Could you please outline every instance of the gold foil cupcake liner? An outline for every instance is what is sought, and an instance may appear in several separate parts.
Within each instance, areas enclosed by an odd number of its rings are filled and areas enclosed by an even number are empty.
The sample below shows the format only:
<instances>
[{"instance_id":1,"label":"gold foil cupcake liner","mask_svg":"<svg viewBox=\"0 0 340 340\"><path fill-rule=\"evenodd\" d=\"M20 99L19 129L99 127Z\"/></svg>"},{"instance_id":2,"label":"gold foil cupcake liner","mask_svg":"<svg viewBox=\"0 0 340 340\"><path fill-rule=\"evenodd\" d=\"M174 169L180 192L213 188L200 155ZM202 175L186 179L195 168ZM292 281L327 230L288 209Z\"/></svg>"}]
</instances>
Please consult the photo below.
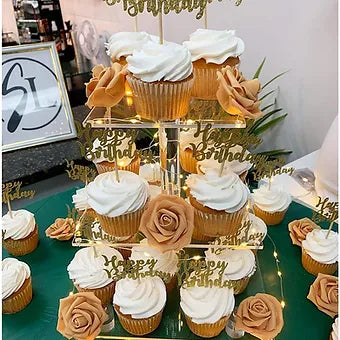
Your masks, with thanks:
<instances>
[{"instance_id":1,"label":"gold foil cupcake liner","mask_svg":"<svg viewBox=\"0 0 340 340\"><path fill-rule=\"evenodd\" d=\"M246 204L241 209L233 213L220 213L214 214L201 211L194 207L194 222L200 233L207 236L214 237L223 236L227 236L236 234L241 227L243 218L246 212Z\"/></svg>"},{"instance_id":2,"label":"gold foil cupcake liner","mask_svg":"<svg viewBox=\"0 0 340 340\"><path fill-rule=\"evenodd\" d=\"M173 275L168 283L164 282L164 283L166 287L166 291L168 295L176 286L178 281L177 276L178 275Z\"/></svg>"},{"instance_id":3,"label":"gold foil cupcake liner","mask_svg":"<svg viewBox=\"0 0 340 340\"><path fill-rule=\"evenodd\" d=\"M9 253L15 256L22 256L28 254L32 252L37 248L39 240L38 228L37 224L33 231L26 237L22 239L16 240L10 238L5 240L3 240L3 246L7 251Z\"/></svg>"},{"instance_id":4,"label":"gold foil cupcake liner","mask_svg":"<svg viewBox=\"0 0 340 340\"><path fill-rule=\"evenodd\" d=\"M253 207L254 213L257 217L261 218L266 224L271 226L280 224L283 220L288 208L283 211L276 212L270 213L272 212L267 212L254 205Z\"/></svg>"},{"instance_id":5,"label":"gold foil cupcake liner","mask_svg":"<svg viewBox=\"0 0 340 340\"><path fill-rule=\"evenodd\" d=\"M118 169L121 170L129 171L134 173L139 174L140 164L140 157L136 156L131 162L131 163L125 166L118 166ZM95 163L98 173L101 174L106 172L110 172L115 171L115 162L103 162L99 163Z\"/></svg>"},{"instance_id":6,"label":"gold foil cupcake liner","mask_svg":"<svg viewBox=\"0 0 340 340\"><path fill-rule=\"evenodd\" d=\"M125 214L119 216L113 217L104 216L97 213L98 220L99 220L101 228L107 233L113 236L120 237L135 235L138 231L141 219L145 209L145 206L140 209L134 212Z\"/></svg>"},{"instance_id":7,"label":"gold foil cupcake liner","mask_svg":"<svg viewBox=\"0 0 340 340\"><path fill-rule=\"evenodd\" d=\"M306 271L316 276L320 273L331 275L332 275L336 272L338 265L338 263L336 262L332 264L324 264L319 262L315 260L309 255L307 253L303 248L302 250L302 264Z\"/></svg>"},{"instance_id":8,"label":"gold foil cupcake liner","mask_svg":"<svg viewBox=\"0 0 340 340\"><path fill-rule=\"evenodd\" d=\"M224 329L225 328L230 315L226 316L222 318L216 322L211 324L206 323L202 324L198 324L193 322L191 318L189 316L185 315L186 321L188 326L192 333L193 333L198 336L205 338L211 338L216 336L220 334Z\"/></svg>"},{"instance_id":9,"label":"gold foil cupcake liner","mask_svg":"<svg viewBox=\"0 0 340 340\"><path fill-rule=\"evenodd\" d=\"M134 319L129 315L125 315L121 313L118 306L114 304L114 308L116 312L121 325L125 330L131 334L136 335L145 335L150 333L154 331L158 327L160 323L162 318L162 314L163 310L152 316L148 318L140 319Z\"/></svg>"},{"instance_id":10,"label":"gold foil cupcake liner","mask_svg":"<svg viewBox=\"0 0 340 340\"><path fill-rule=\"evenodd\" d=\"M219 71L223 66L222 64L220 68L198 68L194 66L194 75L195 79L192 90L192 97L205 100L217 100L216 93L218 89L217 71Z\"/></svg>"},{"instance_id":11,"label":"gold foil cupcake liner","mask_svg":"<svg viewBox=\"0 0 340 340\"><path fill-rule=\"evenodd\" d=\"M184 171L188 172L189 173L196 174L197 172L196 165L197 167L197 161L193 156L193 151L190 149L186 149L184 150L180 150L180 164Z\"/></svg>"},{"instance_id":12,"label":"gold foil cupcake liner","mask_svg":"<svg viewBox=\"0 0 340 340\"><path fill-rule=\"evenodd\" d=\"M115 290L115 280L107 285L101 288L92 289L84 288L80 287L79 285L75 284L74 285L78 292L92 292L98 298L99 298L104 306L108 305L112 301Z\"/></svg>"},{"instance_id":13,"label":"gold foil cupcake liner","mask_svg":"<svg viewBox=\"0 0 340 340\"><path fill-rule=\"evenodd\" d=\"M214 238L214 237L209 236L205 235L201 232L197 226L195 226L193 231L192 238L193 239L197 241L204 242L209 242L215 239Z\"/></svg>"},{"instance_id":14,"label":"gold foil cupcake liner","mask_svg":"<svg viewBox=\"0 0 340 340\"><path fill-rule=\"evenodd\" d=\"M181 81L175 82L165 81L154 82L148 83L138 79L132 75L128 75L127 80L132 89L135 109L137 114L146 119L156 121L172 121L182 117L188 113L191 96L191 91L194 80L193 75Z\"/></svg>"},{"instance_id":15,"label":"gold foil cupcake liner","mask_svg":"<svg viewBox=\"0 0 340 340\"><path fill-rule=\"evenodd\" d=\"M5 314L13 314L18 312L22 310L31 302L32 298L32 281L30 276L28 279L26 279L20 289L16 292L2 301L2 313Z\"/></svg>"}]
</instances>

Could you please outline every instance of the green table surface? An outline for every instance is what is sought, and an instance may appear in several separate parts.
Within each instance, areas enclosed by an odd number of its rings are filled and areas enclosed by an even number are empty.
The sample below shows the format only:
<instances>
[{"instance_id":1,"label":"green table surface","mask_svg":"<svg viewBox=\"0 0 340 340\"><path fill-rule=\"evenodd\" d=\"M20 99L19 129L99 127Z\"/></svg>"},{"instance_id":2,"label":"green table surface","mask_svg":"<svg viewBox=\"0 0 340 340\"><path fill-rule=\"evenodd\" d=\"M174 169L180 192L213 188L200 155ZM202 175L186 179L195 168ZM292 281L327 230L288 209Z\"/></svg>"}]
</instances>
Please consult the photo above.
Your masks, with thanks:
<instances>
[{"instance_id":1,"label":"green table surface","mask_svg":"<svg viewBox=\"0 0 340 340\"><path fill-rule=\"evenodd\" d=\"M56 331L57 317L60 298L67 296L74 288L68 277L66 268L78 249L71 246L71 241L62 242L45 238L45 230L58 217L65 217L67 213L66 204L71 205L72 196L76 188L31 204L24 208L34 213L39 229L40 242L38 247L33 253L18 258L29 264L32 273L33 293L33 301L22 311L12 315L3 315L3 322L2 335L4 340L40 339L63 339L62 335ZM268 227L268 233L275 242L280 261L280 268L283 275L283 282L286 305L284 312L284 327L281 333L277 336L275 340L328 340L333 320L327 315L318 310L306 297L315 277L305 271L301 264L301 251L299 247L292 245L288 232L287 224L292 220L312 216L312 210L293 202L290 207L281 225ZM273 295L280 299L280 287L273 255L273 245L267 237L264 242L264 249L259 251L257 257L258 270L251 280L245 292L236 298L237 304L248 295L253 295L257 292L265 292ZM200 339L189 331L182 316L183 324L178 320L179 308L179 298L177 289L170 293L160 327L147 337L175 339ZM116 317L116 326L109 334L124 338L131 336L122 329ZM224 331L215 339L230 339ZM2 258L11 256L3 249ZM241 339L255 339L247 335ZM326 229L326 225L320 224Z\"/></svg>"}]
</instances>

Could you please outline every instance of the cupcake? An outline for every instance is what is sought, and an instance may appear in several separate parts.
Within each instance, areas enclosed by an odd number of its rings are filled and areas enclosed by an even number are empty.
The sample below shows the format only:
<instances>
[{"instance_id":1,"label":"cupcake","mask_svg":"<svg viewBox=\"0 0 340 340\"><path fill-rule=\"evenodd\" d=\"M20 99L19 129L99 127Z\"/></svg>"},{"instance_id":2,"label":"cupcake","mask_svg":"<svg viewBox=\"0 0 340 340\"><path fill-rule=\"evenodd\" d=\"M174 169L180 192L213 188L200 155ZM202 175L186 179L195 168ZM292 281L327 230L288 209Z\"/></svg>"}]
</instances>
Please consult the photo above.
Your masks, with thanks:
<instances>
[{"instance_id":1,"label":"cupcake","mask_svg":"<svg viewBox=\"0 0 340 340\"><path fill-rule=\"evenodd\" d=\"M269 189L268 185L262 185L259 189L254 189L251 196L253 201L253 208L255 215L259 217L268 225L276 225L281 223L290 204L292 200L291 195L287 192L285 192L280 186L271 185L271 188Z\"/></svg>"},{"instance_id":2,"label":"cupcake","mask_svg":"<svg viewBox=\"0 0 340 340\"><path fill-rule=\"evenodd\" d=\"M223 171L226 172L231 171L238 175L244 183L248 172L252 165L249 161L245 161L241 162L237 160L228 161L228 158L225 162ZM220 169L221 165L218 161L211 157L212 158L199 161L197 163L197 171L199 174L203 174L209 169ZM233 154L242 152L242 147L238 145L229 148L228 152ZM250 154L246 150L245 155Z\"/></svg>"},{"instance_id":3,"label":"cupcake","mask_svg":"<svg viewBox=\"0 0 340 340\"><path fill-rule=\"evenodd\" d=\"M240 227L243 218L246 212L246 207L249 195L249 190L236 174L229 172L219 176L217 169L206 170L208 171L203 175L190 175L187 179L186 183L189 188L187 192L190 202L195 210L195 227L199 229L200 233L205 235L214 237L221 236L226 236L236 234Z\"/></svg>"},{"instance_id":4,"label":"cupcake","mask_svg":"<svg viewBox=\"0 0 340 340\"><path fill-rule=\"evenodd\" d=\"M131 253L130 260L142 260L146 261L150 259L158 260L153 268L154 271L159 271L168 275L168 281L164 280L168 294L176 286L177 278L177 272L178 258L175 251L172 250L162 253L155 248L148 245L147 239L143 239L138 246L133 246Z\"/></svg>"},{"instance_id":5,"label":"cupcake","mask_svg":"<svg viewBox=\"0 0 340 340\"><path fill-rule=\"evenodd\" d=\"M338 263L338 233L331 231L328 237L326 238L328 231L320 229L315 229L306 235L306 239L302 241L302 264L305 269L311 274L316 275L319 273L328 274L334 274L337 269Z\"/></svg>"},{"instance_id":6,"label":"cupcake","mask_svg":"<svg viewBox=\"0 0 340 340\"><path fill-rule=\"evenodd\" d=\"M136 151L136 144L131 142L131 138L126 138L121 140L121 144L116 146L117 153L118 169L123 170L129 171L139 174L140 163L140 159L139 154L131 158L127 156L120 156L120 154L126 153L128 150L129 154L134 155ZM115 171L115 161L109 161L105 156L101 156L92 160L98 170L99 174L106 172ZM93 143L93 152L99 149L105 149L106 145L98 139L95 139ZM110 143L110 140L107 141Z\"/></svg>"},{"instance_id":7,"label":"cupcake","mask_svg":"<svg viewBox=\"0 0 340 340\"><path fill-rule=\"evenodd\" d=\"M103 305L110 303L113 297L116 282L111 277L110 279L105 269L109 269L103 264L105 263L104 254L110 261L113 256L116 256L118 261L123 259L122 255L115 249L107 246L97 246L84 248L77 251L67 268L69 277L73 282L76 289L80 292L92 292L101 300Z\"/></svg>"},{"instance_id":8,"label":"cupcake","mask_svg":"<svg viewBox=\"0 0 340 340\"><path fill-rule=\"evenodd\" d=\"M206 261L215 261L216 264L219 261L225 262L227 266L223 274L224 280L228 280L232 281L233 286L235 295L242 293L246 288L248 284L250 279L254 274L256 270L256 262L254 253L248 249L229 249L225 248L217 252L211 248L205 251Z\"/></svg>"},{"instance_id":9,"label":"cupcake","mask_svg":"<svg viewBox=\"0 0 340 340\"><path fill-rule=\"evenodd\" d=\"M195 132L196 134L196 129L191 128L187 129L182 129L179 136L180 156L180 164L184 171L195 174L197 173L196 167L197 165L197 160L193 156L193 147L191 144L197 145L202 142L202 133L198 137L194 137Z\"/></svg>"},{"instance_id":10,"label":"cupcake","mask_svg":"<svg viewBox=\"0 0 340 340\"><path fill-rule=\"evenodd\" d=\"M31 302L32 298L32 286L31 275L29 266L25 263L13 258L7 258L2 261L2 313L7 314L11 314L16 313L22 310Z\"/></svg>"},{"instance_id":11,"label":"cupcake","mask_svg":"<svg viewBox=\"0 0 340 340\"><path fill-rule=\"evenodd\" d=\"M3 243L3 247L11 254L15 256L21 256L30 253L36 249L39 241L38 228L34 216L31 212L21 209L23 210L12 211L12 218L9 212L2 217Z\"/></svg>"},{"instance_id":12,"label":"cupcake","mask_svg":"<svg viewBox=\"0 0 340 340\"><path fill-rule=\"evenodd\" d=\"M153 164L148 163L141 166L139 170L139 175L143 178L151 185L153 185L160 186L161 182L161 170L160 165L158 162Z\"/></svg>"},{"instance_id":13,"label":"cupcake","mask_svg":"<svg viewBox=\"0 0 340 340\"><path fill-rule=\"evenodd\" d=\"M338 318L336 318L335 321L332 326L332 331L330 335L330 340L338 340L339 327L338 322Z\"/></svg>"},{"instance_id":14,"label":"cupcake","mask_svg":"<svg viewBox=\"0 0 340 340\"><path fill-rule=\"evenodd\" d=\"M96 214L94 210L89 206L88 201L88 195L86 190L86 186L85 188L78 189L74 195L72 195L72 204L73 202L75 208L80 216L84 214L86 211L86 214L94 218L96 217Z\"/></svg>"},{"instance_id":15,"label":"cupcake","mask_svg":"<svg viewBox=\"0 0 340 340\"><path fill-rule=\"evenodd\" d=\"M149 187L147 182L139 176L131 172L120 170L118 172L119 178L118 182L115 172L108 172L98 175L93 182L89 183L87 191L89 197L88 202L90 206L96 213L102 229L109 234L118 237L131 236L136 234L138 230L140 222L144 209L149 197Z\"/></svg>"},{"instance_id":16,"label":"cupcake","mask_svg":"<svg viewBox=\"0 0 340 340\"><path fill-rule=\"evenodd\" d=\"M145 32L119 32L112 35L111 36L105 46L107 50L107 54L110 58L112 62L119 62L123 66L127 64L126 57L131 56L134 50L140 50L143 46L147 42L152 40L151 36Z\"/></svg>"},{"instance_id":17,"label":"cupcake","mask_svg":"<svg viewBox=\"0 0 340 340\"><path fill-rule=\"evenodd\" d=\"M244 42L239 38L235 36L235 30L217 30L199 29L190 35L189 41L186 41L182 44L189 49L193 61L195 81L192 91L192 96L200 99L209 100L216 100L216 93L218 89L217 72L227 65L234 66L239 63L239 57L244 51Z\"/></svg>"},{"instance_id":18,"label":"cupcake","mask_svg":"<svg viewBox=\"0 0 340 340\"><path fill-rule=\"evenodd\" d=\"M156 277L147 277L136 280L130 279L123 279L118 281L116 285L116 291L113 298L113 305L119 320L123 328L128 332L134 335L145 335L154 331L159 325L162 317L162 313L166 302L166 289L164 283L159 277L155 276Z\"/></svg>"},{"instance_id":19,"label":"cupcake","mask_svg":"<svg viewBox=\"0 0 340 340\"><path fill-rule=\"evenodd\" d=\"M136 113L143 118L155 121L171 121L184 116L187 114L191 97L191 90L193 83L193 71L191 59L189 51L184 47L180 45L172 43L162 45L152 42L147 42L140 51L135 49L132 56L127 57L129 74L127 76L127 81L132 89Z\"/></svg>"},{"instance_id":20,"label":"cupcake","mask_svg":"<svg viewBox=\"0 0 340 340\"><path fill-rule=\"evenodd\" d=\"M233 311L235 303L235 301L232 288L206 287L191 286L191 287L182 286L180 290L180 306L185 316L187 324L190 329L195 335L206 338L211 338L219 335L226 326L229 317Z\"/></svg>"}]
</instances>

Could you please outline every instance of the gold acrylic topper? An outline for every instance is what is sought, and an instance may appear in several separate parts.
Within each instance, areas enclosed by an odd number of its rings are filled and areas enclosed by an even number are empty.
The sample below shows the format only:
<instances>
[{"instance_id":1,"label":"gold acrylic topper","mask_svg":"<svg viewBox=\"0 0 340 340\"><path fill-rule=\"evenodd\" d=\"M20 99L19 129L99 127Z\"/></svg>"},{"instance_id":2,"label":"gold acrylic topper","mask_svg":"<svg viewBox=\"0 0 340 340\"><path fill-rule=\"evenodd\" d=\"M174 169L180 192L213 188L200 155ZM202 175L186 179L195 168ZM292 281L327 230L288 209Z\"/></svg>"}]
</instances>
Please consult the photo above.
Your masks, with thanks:
<instances>
[{"instance_id":1,"label":"gold acrylic topper","mask_svg":"<svg viewBox=\"0 0 340 340\"><path fill-rule=\"evenodd\" d=\"M318 202L315 207L319 209L316 211L313 210L312 220L316 223L318 223L326 220L331 223L337 220L338 218L338 202L331 202L328 198L322 199L319 195L318 198Z\"/></svg>"},{"instance_id":2,"label":"gold acrylic topper","mask_svg":"<svg viewBox=\"0 0 340 340\"><path fill-rule=\"evenodd\" d=\"M196 19L202 18L205 9L208 3L210 3L214 0L122 0L123 4L123 8L129 15L133 17L144 12L145 10L150 13L150 12L155 16L162 13L167 14L171 11L175 11L177 14L185 10L189 12L198 9L198 13L196 15ZM108 6L112 6L116 4L121 2L121 0L104 0ZM234 5L239 6L242 2L242 0L236 0ZM220 3L223 0L219 0Z\"/></svg>"},{"instance_id":3,"label":"gold acrylic topper","mask_svg":"<svg viewBox=\"0 0 340 340\"><path fill-rule=\"evenodd\" d=\"M70 161L66 160L68 170L66 170L67 173L70 179L75 180L80 180L86 184L92 181L93 181L97 174L96 171L87 166L85 166L74 164L74 161Z\"/></svg>"},{"instance_id":4,"label":"gold acrylic topper","mask_svg":"<svg viewBox=\"0 0 340 340\"><path fill-rule=\"evenodd\" d=\"M2 184L2 201L3 203L7 203L15 199L28 198L32 199L35 195L35 191L33 190L28 190L20 191L22 185L22 181L16 181L14 182L9 182L5 184Z\"/></svg>"},{"instance_id":5,"label":"gold acrylic topper","mask_svg":"<svg viewBox=\"0 0 340 340\"><path fill-rule=\"evenodd\" d=\"M244 129L212 129L212 125L208 124L202 129L200 122L197 122L197 129L194 135L197 139L201 134L202 141L199 143L190 143L193 150L193 155L197 161L213 158L223 167L225 162L230 161L249 162L253 164L254 168L254 175L256 180L266 177L270 178L276 175L284 173L292 175L294 168L283 168L284 162L284 157L279 157L271 161L268 155L257 153L252 153L247 150L250 149L255 149L262 143L262 139L255 135L250 133L251 125ZM236 146L241 147L241 150L233 153L230 149Z\"/></svg>"}]
</instances>

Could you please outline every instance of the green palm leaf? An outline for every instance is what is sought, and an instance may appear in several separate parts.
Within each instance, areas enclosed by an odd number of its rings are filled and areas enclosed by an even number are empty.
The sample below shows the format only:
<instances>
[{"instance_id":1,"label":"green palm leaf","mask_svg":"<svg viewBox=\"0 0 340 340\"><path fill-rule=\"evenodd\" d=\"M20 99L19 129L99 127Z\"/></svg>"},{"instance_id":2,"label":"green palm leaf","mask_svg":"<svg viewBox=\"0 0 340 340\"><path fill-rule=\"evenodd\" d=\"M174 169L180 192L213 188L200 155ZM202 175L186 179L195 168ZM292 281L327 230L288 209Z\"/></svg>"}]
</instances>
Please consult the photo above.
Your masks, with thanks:
<instances>
[{"instance_id":1,"label":"green palm leaf","mask_svg":"<svg viewBox=\"0 0 340 340\"><path fill-rule=\"evenodd\" d=\"M264 132L268 129L271 128L276 125L288 115L289 114L285 114L281 116L277 118L276 118L269 122L257 128L253 133L256 135L262 134Z\"/></svg>"},{"instance_id":2,"label":"green palm leaf","mask_svg":"<svg viewBox=\"0 0 340 340\"><path fill-rule=\"evenodd\" d=\"M276 109L270 112L269 112L262 117L255 121L252 126L249 130L249 133L254 133L257 128L261 126L264 122L265 121L274 114L278 112L282 111L282 108L278 108L280 109Z\"/></svg>"},{"instance_id":3,"label":"green palm leaf","mask_svg":"<svg viewBox=\"0 0 340 340\"><path fill-rule=\"evenodd\" d=\"M259 78L259 76L261 72L265 62L266 61L266 57L265 57L256 71L253 77L253 79Z\"/></svg>"},{"instance_id":4,"label":"green palm leaf","mask_svg":"<svg viewBox=\"0 0 340 340\"><path fill-rule=\"evenodd\" d=\"M266 83L264 83L266 84L262 86L262 90L263 89L275 80L282 76L289 71L284 71L286 72L283 72L279 74Z\"/></svg>"},{"instance_id":5,"label":"green palm leaf","mask_svg":"<svg viewBox=\"0 0 340 340\"><path fill-rule=\"evenodd\" d=\"M270 95L274 92L275 92L275 90L271 90L271 91L267 93L258 99L261 101L266 98L266 97Z\"/></svg>"}]
</instances>

